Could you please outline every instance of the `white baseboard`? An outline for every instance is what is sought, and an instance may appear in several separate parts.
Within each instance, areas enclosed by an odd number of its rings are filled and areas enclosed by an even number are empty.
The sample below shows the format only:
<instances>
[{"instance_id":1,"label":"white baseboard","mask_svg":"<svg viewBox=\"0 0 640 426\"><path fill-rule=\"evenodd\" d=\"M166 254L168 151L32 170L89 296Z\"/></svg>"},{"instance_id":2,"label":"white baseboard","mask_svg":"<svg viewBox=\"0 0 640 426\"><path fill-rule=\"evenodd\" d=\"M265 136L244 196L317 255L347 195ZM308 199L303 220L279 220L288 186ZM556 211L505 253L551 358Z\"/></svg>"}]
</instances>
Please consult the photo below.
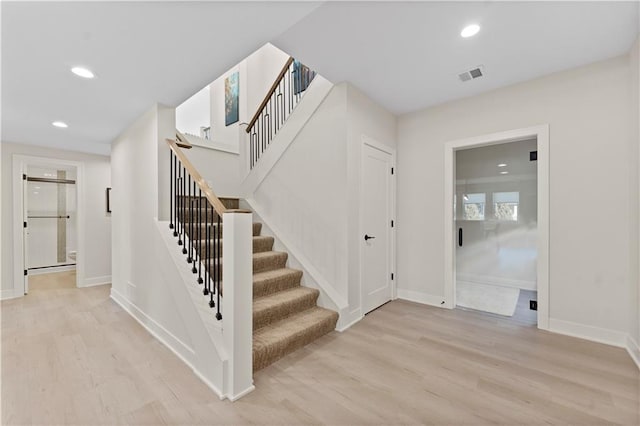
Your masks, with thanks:
<instances>
[{"instance_id":1,"label":"white baseboard","mask_svg":"<svg viewBox=\"0 0 640 426\"><path fill-rule=\"evenodd\" d=\"M625 348L627 344L627 333L567 321L550 318L548 331L556 333L579 338L596 342L618 347Z\"/></svg>"},{"instance_id":2,"label":"white baseboard","mask_svg":"<svg viewBox=\"0 0 640 426\"><path fill-rule=\"evenodd\" d=\"M54 273L58 273L72 271L77 270L76 265L67 265L69 266L49 267L41 268L37 269L33 269L29 270L28 275L33 276Z\"/></svg>"},{"instance_id":3,"label":"white baseboard","mask_svg":"<svg viewBox=\"0 0 640 426\"><path fill-rule=\"evenodd\" d=\"M364 317L360 311L359 307L358 309L357 309L351 313L350 317L355 317L353 320L346 324L341 324L340 320L341 318L342 320L343 316L341 313L337 326L336 324L336 331L340 332L344 332L345 331L355 324L363 319Z\"/></svg>"},{"instance_id":4,"label":"white baseboard","mask_svg":"<svg viewBox=\"0 0 640 426\"><path fill-rule=\"evenodd\" d=\"M7 300L24 296L21 291L15 291L15 289L7 289L3 290L0 290L0 300Z\"/></svg>"},{"instance_id":5,"label":"white baseboard","mask_svg":"<svg viewBox=\"0 0 640 426\"><path fill-rule=\"evenodd\" d=\"M128 313L143 327L153 336L162 343L187 365L194 369L192 361L195 356L195 352L183 342L150 317L133 303L126 299L123 295L113 288L111 290L111 299L113 300Z\"/></svg>"},{"instance_id":6,"label":"white baseboard","mask_svg":"<svg viewBox=\"0 0 640 426\"><path fill-rule=\"evenodd\" d=\"M626 341L626 349L638 368L640 370L640 345L628 334Z\"/></svg>"},{"instance_id":7,"label":"white baseboard","mask_svg":"<svg viewBox=\"0 0 640 426\"><path fill-rule=\"evenodd\" d=\"M398 288L397 291L397 298L400 299L423 304L443 308L445 307L444 300L446 299L442 296L436 296L426 293L409 290Z\"/></svg>"},{"instance_id":8,"label":"white baseboard","mask_svg":"<svg viewBox=\"0 0 640 426\"><path fill-rule=\"evenodd\" d=\"M80 287L82 288L95 286L107 284L111 284L111 275L107 275L105 276L101 276L90 278L86 278Z\"/></svg>"}]
</instances>

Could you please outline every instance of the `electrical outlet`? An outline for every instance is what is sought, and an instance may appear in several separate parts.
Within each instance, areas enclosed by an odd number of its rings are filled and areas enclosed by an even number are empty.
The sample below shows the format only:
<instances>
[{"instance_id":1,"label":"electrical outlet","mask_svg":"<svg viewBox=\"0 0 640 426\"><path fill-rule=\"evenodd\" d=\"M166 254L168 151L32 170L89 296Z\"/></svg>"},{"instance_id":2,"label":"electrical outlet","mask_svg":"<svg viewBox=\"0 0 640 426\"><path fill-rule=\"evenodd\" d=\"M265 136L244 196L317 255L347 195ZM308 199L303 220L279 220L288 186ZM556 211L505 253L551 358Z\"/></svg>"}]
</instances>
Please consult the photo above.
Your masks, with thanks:
<instances>
[{"instance_id":1,"label":"electrical outlet","mask_svg":"<svg viewBox=\"0 0 640 426\"><path fill-rule=\"evenodd\" d=\"M535 300L530 300L529 305L531 310L537 311L537 301Z\"/></svg>"}]
</instances>

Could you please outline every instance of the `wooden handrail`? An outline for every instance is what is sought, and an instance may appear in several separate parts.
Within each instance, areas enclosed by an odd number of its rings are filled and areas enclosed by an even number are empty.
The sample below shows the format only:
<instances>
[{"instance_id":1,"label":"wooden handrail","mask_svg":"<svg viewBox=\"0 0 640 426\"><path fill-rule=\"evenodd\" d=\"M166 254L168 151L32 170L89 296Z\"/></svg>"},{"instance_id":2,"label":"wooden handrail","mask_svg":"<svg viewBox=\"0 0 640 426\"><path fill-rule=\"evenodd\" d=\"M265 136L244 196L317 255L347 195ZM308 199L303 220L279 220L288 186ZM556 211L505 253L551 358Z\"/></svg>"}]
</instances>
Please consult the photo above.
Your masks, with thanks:
<instances>
[{"instance_id":1,"label":"wooden handrail","mask_svg":"<svg viewBox=\"0 0 640 426\"><path fill-rule=\"evenodd\" d=\"M176 136L177 140L176 143L178 147L186 149L190 149L193 147L188 141L188 140L185 135L180 132L176 129Z\"/></svg>"},{"instance_id":2,"label":"wooden handrail","mask_svg":"<svg viewBox=\"0 0 640 426\"><path fill-rule=\"evenodd\" d=\"M258 119L260 114L277 88L288 69L295 59L293 57L289 57L289 58L276 78L270 89L267 93L265 97L257 109L256 112L245 130L248 134L255 123Z\"/></svg>"},{"instance_id":3,"label":"wooden handrail","mask_svg":"<svg viewBox=\"0 0 640 426\"><path fill-rule=\"evenodd\" d=\"M171 149L178 158L183 166L186 170L218 214L221 215L229 211L228 210L209 186L205 180L181 150L177 141L170 139L165 139ZM238 212L235 209L234 212Z\"/></svg>"}]
</instances>

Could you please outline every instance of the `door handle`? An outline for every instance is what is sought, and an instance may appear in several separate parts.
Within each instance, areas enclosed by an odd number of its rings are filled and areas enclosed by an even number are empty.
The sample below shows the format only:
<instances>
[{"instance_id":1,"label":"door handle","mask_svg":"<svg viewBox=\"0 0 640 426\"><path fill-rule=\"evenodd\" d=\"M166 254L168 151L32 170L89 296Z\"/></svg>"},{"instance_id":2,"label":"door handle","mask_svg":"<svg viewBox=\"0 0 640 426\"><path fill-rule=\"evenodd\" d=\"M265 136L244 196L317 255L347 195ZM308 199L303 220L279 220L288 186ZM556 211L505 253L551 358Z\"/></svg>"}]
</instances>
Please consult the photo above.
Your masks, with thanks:
<instances>
[{"instance_id":1,"label":"door handle","mask_svg":"<svg viewBox=\"0 0 640 426\"><path fill-rule=\"evenodd\" d=\"M459 247L462 247L463 243L463 232L462 228L459 228L458 233L458 243Z\"/></svg>"},{"instance_id":2,"label":"door handle","mask_svg":"<svg viewBox=\"0 0 640 426\"><path fill-rule=\"evenodd\" d=\"M375 237L373 236L369 236L366 234L365 233L364 240L367 241L370 239L375 239Z\"/></svg>"}]
</instances>

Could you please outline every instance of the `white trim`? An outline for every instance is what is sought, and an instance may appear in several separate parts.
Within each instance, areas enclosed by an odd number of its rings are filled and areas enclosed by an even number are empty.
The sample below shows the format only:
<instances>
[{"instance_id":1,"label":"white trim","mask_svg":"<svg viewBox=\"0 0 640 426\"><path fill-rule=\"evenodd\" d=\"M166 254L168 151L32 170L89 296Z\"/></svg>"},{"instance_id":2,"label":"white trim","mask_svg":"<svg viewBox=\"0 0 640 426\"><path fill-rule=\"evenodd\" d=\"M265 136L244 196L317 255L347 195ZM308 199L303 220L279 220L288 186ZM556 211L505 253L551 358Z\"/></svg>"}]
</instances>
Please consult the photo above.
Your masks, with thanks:
<instances>
[{"instance_id":1,"label":"white trim","mask_svg":"<svg viewBox=\"0 0 640 426\"><path fill-rule=\"evenodd\" d=\"M13 225L14 281L13 285L15 294L19 294L21 288L23 296L28 288L28 275L24 276L24 245L24 230L23 226L24 216L24 190L22 175L26 173L26 165L53 166L71 166L76 168L76 207L77 211L76 236L77 255L76 260L76 287L80 287L84 279L85 267L84 261L85 255L84 238L85 228L84 195L84 162L43 157L13 154L12 161L13 216L12 221ZM14 255L22 252L22 256Z\"/></svg>"},{"instance_id":2,"label":"white trim","mask_svg":"<svg viewBox=\"0 0 640 426\"><path fill-rule=\"evenodd\" d=\"M33 276L53 273L66 272L72 271L76 270L76 265L71 265L67 266L59 266L45 267L34 269L28 271L28 276Z\"/></svg>"},{"instance_id":3,"label":"white trim","mask_svg":"<svg viewBox=\"0 0 640 426\"><path fill-rule=\"evenodd\" d=\"M235 146L221 142L211 140L207 140L197 136L188 133L184 133L187 140L191 145L203 148L208 149L219 151L232 154L239 155L239 148Z\"/></svg>"},{"instance_id":4,"label":"white trim","mask_svg":"<svg viewBox=\"0 0 640 426\"><path fill-rule=\"evenodd\" d=\"M360 314L354 320L347 324L343 325L339 327L337 325L336 330L336 331L340 332L344 332L355 324L362 320L364 317L364 316ZM359 310L359 309L355 311L354 312L360 311Z\"/></svg>"},{"instance_id":5,"label":"white trim","mask_svg":"<svg viewBox=\"0 0 640 426\"><path fill-rule=\"evenodd\" d=\"M358 231L359 238L364 235L363 224L363 217L364 213L363 204L363 171L364 149L365 145L390 155L390 163L395 172L391 176L389 197L391 206L389 206L388 215L390 220L396 221L396 149L381 143L370 137L363 134L361 140L358 160L360 165L358 180L358 192L359 196L358 205ZM389 273L394 273L394 280L389 275L390 288L391 292L390 296L390 300L394 300L397 296L396 249L396 227L388 227L390 248L389 253ZM360 302L359 307L362 312L363 310L364 299L362 282L363 276L363 246L360 242L358 245L358 257Z\"/></svg>"},{"instance_id":6,"label":"white trim","mask_svg":"<svg viewBox=\"0 0 640 426\"><path fill-rule=\"evenodd\" d=\"M437 296L421 292L409 290L401 289L401 287L398 291L398 299L419 303L441 308L445 308L445 298L441 296Z\"/></svg>"},{"instance_id":7,"label":"white trim","mask_svg":"<svg viewBox=\"0 0 640 426\"><path fill-rule=\"evenodd\" d=\"M454 154L456 150L467 148L500 144L525 140L533 137L537 137L537 175L538 205L537 218L538 222L537 239L537 269L538 329L549 329L549 180L549 124L536 126L451 141L445 144L444 155L444 257L445 307L452 309L455 307L455 249L454 245L455 221L453 210L453 198L455 178Z\"/></svg>"},{"instance_id":8,"label":"white trim","mask_svg":"<svg viewBox=\"0 0 640 426\"><path fill-rule=\"evenodd\" d=\"M549 326L548 331L555 333L574 337L618 347L625 348L628 334L614 330L601 328L553 318L549 319Z\"/></svg>"},{"instance_id":9,"label":"white trim","mask_svg":"<svg viewBox=\"0 0 640 426\"><path fill-rule=\"evenodd\" d=\"M133 303L127 300L123 295L112 287L110 297L116 303L142 326L149 333L178 357L184 363L193 371L195 375L217 395L222 400L228 397L201 374L194 366L193 361L196 355L194 351L183 342L142 311L142 310Z\"/></svg>"},{"instance_id":10,"label":"white trim","mask_svg":"<svg viewBox=\"0 0 640 426\"><path fill-rule=\"evenodd\" d=\"M7 289L3 290L0 290L0 300L7 300L24 296L24 294L16 293L14 289Z\"/></svg>"},{"instance_id":11,"label":"white trim","mask_svg":"<svg viewBox=\"0 0 640 426\"><path fill-rule=\"evenodd\" d=\"M626 344L626 348L633 361L634 361L636 365L640 370L640 345L630 336L632 335L627 335Z\"/></svg>"},{"instance_id":12,"label":"white trim","mask_svg":"<svg viewBox=\"0 0 640 426\"><path fill-rule=\"evenodd\" d=\"M90 287L108 284L111 284L112 280L112 279L111 275L106 275L104 276L99 276L85 279L81 285L82 288Z\"/></svg>"}]
</instances>

